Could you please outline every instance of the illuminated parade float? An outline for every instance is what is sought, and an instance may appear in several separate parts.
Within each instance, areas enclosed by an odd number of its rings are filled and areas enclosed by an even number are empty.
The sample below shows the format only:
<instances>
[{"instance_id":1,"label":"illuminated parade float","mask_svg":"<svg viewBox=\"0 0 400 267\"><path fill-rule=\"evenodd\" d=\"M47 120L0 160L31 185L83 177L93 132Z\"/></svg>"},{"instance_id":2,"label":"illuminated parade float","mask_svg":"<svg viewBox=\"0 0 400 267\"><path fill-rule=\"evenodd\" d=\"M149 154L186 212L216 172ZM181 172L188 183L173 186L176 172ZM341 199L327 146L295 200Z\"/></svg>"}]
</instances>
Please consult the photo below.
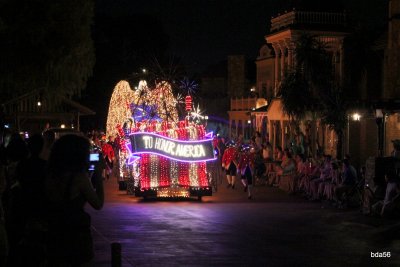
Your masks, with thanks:
<instances>
[{"instance_id":1,"label":"illuminated parade float","mask_svg":"<svg viewBox=\"0 0 400 267\"><path fill-rule=\"evenodd\" d=\"M154 88L148 88L146 81L141 81L133 91L128 82L122 81L117 84L111 97L107 122L106 136L116 137L119 147L119 179L126 182L128 193L143 197L200 197L213 194L209 181L209 175L207 171L207 162L215 160L211 133L207 134L204 126L201 122L203 117L194 111L190 95L186 96L181 102L180 97L174 98L170 84L166 82L157 83ZM179 120L177 106L184 104L186 114L183 119Z\"/></svg>"}]
</instances>

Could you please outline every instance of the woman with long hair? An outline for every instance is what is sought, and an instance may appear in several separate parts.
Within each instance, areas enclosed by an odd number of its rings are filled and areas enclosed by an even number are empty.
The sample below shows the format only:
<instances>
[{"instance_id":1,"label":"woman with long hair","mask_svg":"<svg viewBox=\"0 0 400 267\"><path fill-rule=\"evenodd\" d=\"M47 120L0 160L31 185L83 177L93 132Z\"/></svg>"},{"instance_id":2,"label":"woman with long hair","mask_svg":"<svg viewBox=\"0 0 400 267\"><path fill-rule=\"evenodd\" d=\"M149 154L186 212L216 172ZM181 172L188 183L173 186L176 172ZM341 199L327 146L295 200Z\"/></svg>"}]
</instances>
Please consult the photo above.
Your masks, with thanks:
<instances>
[{"instance_id":1,"label":"woman with long hair","mask_svg":"<svg viewBox=\"0 0 400 267\"><path fill-rule=\"evenodd\" d=\"M90 263L94 256L93 249L93 242L91 234L91 219L89 214L85 212L84 207L87 202L95 209L99 210L103 207L104 199L103 180L101 176L101 170L95 170L93 174L95 176L91 183L88 170L89 166L90 144L88 139L84 137L75 135L65 135L55 142L52 148L48 163L46 182L46 193L49 203L49 212L48 221L49 225L48 236L48 252L49 266L90 266Z\"/></svg>"}]
</instances>

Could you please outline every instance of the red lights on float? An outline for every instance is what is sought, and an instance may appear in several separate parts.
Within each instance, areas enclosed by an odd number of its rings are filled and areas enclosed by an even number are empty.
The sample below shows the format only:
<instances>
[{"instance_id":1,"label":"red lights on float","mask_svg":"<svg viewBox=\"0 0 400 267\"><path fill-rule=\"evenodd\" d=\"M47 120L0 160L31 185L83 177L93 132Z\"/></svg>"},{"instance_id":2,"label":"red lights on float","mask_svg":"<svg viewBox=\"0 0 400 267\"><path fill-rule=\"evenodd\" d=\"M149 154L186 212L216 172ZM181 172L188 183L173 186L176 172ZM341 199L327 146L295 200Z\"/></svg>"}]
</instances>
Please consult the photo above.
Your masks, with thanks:
<instances>
[{"instance_id":1,"label":"red lights on float","mask_svg":"<svg viewBox=\"0 0 400 267\"><path fill-rule=\"evenodd\" d=\"M131 143L127 146L128 150L129 158L135 157L139 160L140 180L140 186L141 192L146 192L149 190L156 190L157 192L162 188L170 188L175 187L199 190L206 190L209 186L208 178L207 174L206 161L214 160L215 156L213 152L212 141L205 133L204 125L199 125L185 121L181 121L173 128L167 124L161 123L161 126L157 124L146 127L145 132L138 132L137 129L132 129L133 134L129 135ZM194 157L183 160L178 158L178 154L168 156L157 151L157 149L163 149L171 153L175 150L168 151L167 147L168 143L174 147L185 146L193 147L196 146L205 146L204 150L207 151L206 156L199 160ZM185 195L179 190L175 188L170 190L163 190L162 196L168 192L174 192L178 195ZM153 129L160 129L160 132L153 132ZM135 159L129 159L128 162L133 163ZM191 156L200 156L192 152ZM189 154L185 156L189 157Z\"/></svg>"},{"instance_id":2,"label":"red lights on float","mask_svg":"<svg viewBox=\"0 0 400 267\"><path fill-rule=\"evenodd\" d=\"M185 110L189 112L190 110L191 112L192 106L192 97L189 95L188 94L185 98Z\"/></svg>"},{"instance_id":3,"label":"red lights on float","mask_svg":"<svg viewBox=\"0 0 400 267\"><path fill-rule=\"evenodd\" d=\"M212 136L206 135L204 125L199 124L200 112L193 108L192 96L187 95L184 100L186 116L183 120L179 121L176 106L180 102L173 97L170 85L164 82L158 83L155 88L143 87L134 91L129 89L129 85L125 82L118 84L112 98L110 102L109 115L107 122L107 132L112 134L116 132L120 151L120 177L134 186L135 195L142 196L156 195L162 197L179 197L211 195L211 190L208 179L206 162L216 159L212 148ZM135 115L139 106L145 112L150 113L145 116ZM197 116L197 120L193 119L193 111ZM110 125L115 125L114 131ZM158 116L153 116L154 111ZM150 146L150 141L155 145Z\"/></svg>"}]
</instances>

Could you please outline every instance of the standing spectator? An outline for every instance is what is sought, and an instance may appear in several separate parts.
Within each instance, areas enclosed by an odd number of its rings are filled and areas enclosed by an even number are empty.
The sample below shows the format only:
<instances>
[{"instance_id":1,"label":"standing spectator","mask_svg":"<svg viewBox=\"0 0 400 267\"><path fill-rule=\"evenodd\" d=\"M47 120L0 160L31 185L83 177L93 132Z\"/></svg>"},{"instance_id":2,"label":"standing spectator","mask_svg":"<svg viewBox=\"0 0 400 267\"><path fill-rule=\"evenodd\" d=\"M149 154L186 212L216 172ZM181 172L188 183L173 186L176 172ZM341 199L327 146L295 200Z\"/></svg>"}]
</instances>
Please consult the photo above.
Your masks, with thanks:
<instances>
[{"instance_id":1,"label":"standing spectator","mask_svg":"<svg viewBox=\"0 0 400 267\"><path fill-rule=\"evenodd\" d=\"M219 157L221 161L222 159L222 157L225 151L226 147L224 138L223 138L220 136L218 136L218 142L217 147L219 151Z\"/></svg>"},{"instance_id":2,"label":"standing spectator","mask_svg":"<svg viewBox=\"0 0 400 267\"><path fill-rule=\"evenodd\" d=\"M49 201L48 238L49 266L90 266L90 263L93 258L93 242L91 234L91 219L89 214L85 212L84 207L87 202L95 209L100 210L104 202L104 196L103 185L101 175L92 180L96 189L94 190L89 178L88 174L90 147L90 143L85 137L74 135L65 135L55 142L49 158L46 182L46 195ZM95 168L94 175L98 175Z\"/></svg>"},{"instance_id":3,"label":"standing spectator","mask_svg":"<svg viewBox=\"0 0 400 267\"><path fill-rule=\"evenodd\" d=\"M55 140L55 135L54 131L48 130L47 130L43 132L43 140L44 142L42 150L39 156L42 159L47 161L49 157L51 149L52 146Z\"/></svg>"},{"instance_id":4,"label":"standing spectator","mask_svg":"<svg viewBox=\"0 0 400 267\"><path fill-rule=\"evenodd\" d=\"M255 136L255 141L254 139L255 145L255 149L256 153L257 153L262 150L262 138L260 132L256 131Z\"/></svg>"},{"instance_id":5,"label":"standing spectator","mask_svg":"<svg viewBox=\"0 0 400 267\"><path fill-rule=\"evenodd\" d=\"M236 144L239 148L244 142L244 137L242 133L239 133L236 141Z\"/></svg>"}]
</instances>

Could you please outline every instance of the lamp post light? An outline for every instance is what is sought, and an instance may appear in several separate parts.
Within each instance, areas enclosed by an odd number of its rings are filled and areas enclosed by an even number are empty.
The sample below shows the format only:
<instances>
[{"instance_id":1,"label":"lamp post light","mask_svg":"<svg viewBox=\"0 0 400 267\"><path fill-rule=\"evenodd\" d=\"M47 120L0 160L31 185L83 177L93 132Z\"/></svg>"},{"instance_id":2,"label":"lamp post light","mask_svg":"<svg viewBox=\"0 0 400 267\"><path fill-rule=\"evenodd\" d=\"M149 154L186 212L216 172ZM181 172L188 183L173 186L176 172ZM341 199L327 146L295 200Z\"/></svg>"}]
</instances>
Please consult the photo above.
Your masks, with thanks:
<instances>
[{"instance_id":1,"label":"lamp post light","mask_svg":"<svg viewBox=\"0 0 400 267\"><path fill-rule=\"evenodd\" d=\"M360 121L361 117L362 116L358 113L353 113L352 118L354 121Z\"/></svg>"},{"instance_id":2,"label":"lamp post light","mask_svg":"<svg viewBox=\"0 0 400 267\"><path fill-rule=\"evenodd\" d=\"M248 127L247 126L248 130L249 138L251 138L253 133L252 122L252 120L250 119L246 121L248 122L247 123Z\"/></svg>"},{"instance_id":3,"label":"lamp post light","mask_svg":"<svg viewBox=\"0 0 400 267\"><path fill-rule=\"evenodd\" d=\"M382 110L383 109L376 109L375 116L378 129L378 155L379 157L383 157L384 137L384 114Z\"/></svg>"},{"instance_id":4,"label":"lamp post light","mask_svg":"<svg viewBox=\"0 0 400 267\"><path fill-rule=\"evenodd\" d=\"M345 148L346 153L350 153L351 155L350 148L350 129L351 125L354 125L361 120L362 116L360 113L356 112L352 113L347 113L346 137L346 141ZM350 122L353 121L353 123Z\"/></svg>"}]
</instances>

